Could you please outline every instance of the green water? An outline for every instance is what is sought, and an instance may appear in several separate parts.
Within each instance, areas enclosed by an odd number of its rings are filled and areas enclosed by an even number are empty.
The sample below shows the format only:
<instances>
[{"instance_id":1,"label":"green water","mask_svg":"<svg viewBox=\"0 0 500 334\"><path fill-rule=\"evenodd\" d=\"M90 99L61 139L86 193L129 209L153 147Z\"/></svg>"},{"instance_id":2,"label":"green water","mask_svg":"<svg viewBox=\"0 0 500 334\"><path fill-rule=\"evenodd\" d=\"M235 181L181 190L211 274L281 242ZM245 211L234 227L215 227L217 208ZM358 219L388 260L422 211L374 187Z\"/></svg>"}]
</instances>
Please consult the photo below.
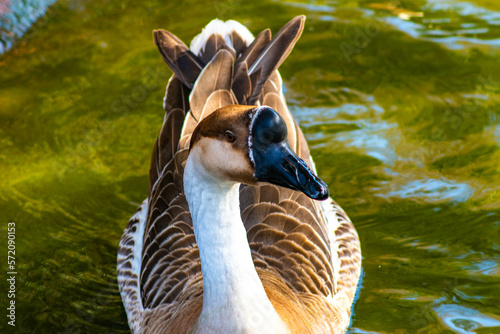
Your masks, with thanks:
<instances>
[{"instance_id":1,"label":"green water","mask_svg":"<svg viewBox=\"0 0 500 334\"><path fill-rule=\"evenodd\" d=\"M115 261L118 242L126 222L147 193L149 160L154 140L162 124L164 87L170 74L152 42L151 30L158 28L168 29L187 42L213 18L237 19L256 33L269 26L275 32L294 15L307 14L305 33L281 69L289 105L307 136L320 176L328 183L335 199L347 210L359 233L363 252L363 273L349 333L500 333L500 4L496 0L375 2L371 1L289 2L267 1L206 2L69 0L56 2L56 10L0 59L0 247L2 255L0 333L128 333L128 328L116 281ZM16 222L16 328L6 325L7 289L7 222Z\"/></svg>"}]
</instances>

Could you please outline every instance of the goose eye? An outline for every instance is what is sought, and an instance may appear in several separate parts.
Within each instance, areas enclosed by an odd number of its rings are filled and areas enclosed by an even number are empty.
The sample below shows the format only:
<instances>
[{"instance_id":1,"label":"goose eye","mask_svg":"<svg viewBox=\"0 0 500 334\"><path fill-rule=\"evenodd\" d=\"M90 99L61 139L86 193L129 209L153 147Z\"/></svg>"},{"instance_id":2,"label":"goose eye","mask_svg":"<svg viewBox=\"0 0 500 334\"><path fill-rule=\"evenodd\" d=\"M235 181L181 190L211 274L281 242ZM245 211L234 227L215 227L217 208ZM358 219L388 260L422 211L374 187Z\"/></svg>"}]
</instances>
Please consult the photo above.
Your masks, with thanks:
<instances>
[{"instance_id":1,"label":"goose eye","mask_svg":"<svg viewBox=\"0 0 500 334\"><path fill-rule=\"evenodd\" d=\"M227 141L231 143L233 143L236 139L235 134L228 130L226 130L224 134Z\"/></svg>"}]
</instances>

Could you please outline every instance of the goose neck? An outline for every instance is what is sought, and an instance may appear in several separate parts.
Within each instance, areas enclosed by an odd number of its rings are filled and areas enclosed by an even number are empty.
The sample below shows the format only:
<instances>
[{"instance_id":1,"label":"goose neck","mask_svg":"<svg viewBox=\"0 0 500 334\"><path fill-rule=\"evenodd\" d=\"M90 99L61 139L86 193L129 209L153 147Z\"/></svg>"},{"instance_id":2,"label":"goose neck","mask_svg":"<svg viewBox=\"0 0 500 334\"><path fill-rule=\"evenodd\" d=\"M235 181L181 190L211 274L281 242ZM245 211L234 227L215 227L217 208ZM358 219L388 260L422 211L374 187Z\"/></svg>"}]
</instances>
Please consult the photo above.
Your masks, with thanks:
<instances>
[{"instance_id":1,"label":"goose neck","mask_svg":"<svg viewBox=\"0 0 500 334\"><path fill-rule=\"evenodd\" d=\"M190 155L186 164L184 175L184 189L193 221L194 232L200 255L203 280L203 308L195 332L200 333L224 332L239 333L285 333L284 324L277 314L267 296L261 281L256 271L247 238L246 231L240 216L239 183L219 179L206 171L195 155Z\"/></svg>"}]
</instances>

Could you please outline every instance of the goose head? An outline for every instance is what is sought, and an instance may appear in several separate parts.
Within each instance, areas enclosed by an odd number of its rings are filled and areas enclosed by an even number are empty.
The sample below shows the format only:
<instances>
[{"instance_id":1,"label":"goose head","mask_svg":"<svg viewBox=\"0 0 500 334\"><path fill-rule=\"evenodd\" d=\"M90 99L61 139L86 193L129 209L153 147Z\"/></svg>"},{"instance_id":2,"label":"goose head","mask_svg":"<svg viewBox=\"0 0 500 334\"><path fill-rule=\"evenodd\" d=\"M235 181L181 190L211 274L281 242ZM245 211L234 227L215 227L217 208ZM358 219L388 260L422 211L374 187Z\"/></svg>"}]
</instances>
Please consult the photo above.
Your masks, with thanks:
<instances>
[{"instance_id":1,"label":"goose head","mask_svg":"<svg viewBox=\"0 0 500 334\"><path fill-rule=\"evenodd\" d=\"M286 123L278 113L266 105L261 107L232 105L216 110L201 121L193 132L190 144L190 155L197 155L197 163L201 164L206 172L217 180L253 185L264 182L300 191L313 199L324 200L329 196L328 188L325 182L318 178L302 159L291 149L288 143Z\"/></svg>"}]
</instances>

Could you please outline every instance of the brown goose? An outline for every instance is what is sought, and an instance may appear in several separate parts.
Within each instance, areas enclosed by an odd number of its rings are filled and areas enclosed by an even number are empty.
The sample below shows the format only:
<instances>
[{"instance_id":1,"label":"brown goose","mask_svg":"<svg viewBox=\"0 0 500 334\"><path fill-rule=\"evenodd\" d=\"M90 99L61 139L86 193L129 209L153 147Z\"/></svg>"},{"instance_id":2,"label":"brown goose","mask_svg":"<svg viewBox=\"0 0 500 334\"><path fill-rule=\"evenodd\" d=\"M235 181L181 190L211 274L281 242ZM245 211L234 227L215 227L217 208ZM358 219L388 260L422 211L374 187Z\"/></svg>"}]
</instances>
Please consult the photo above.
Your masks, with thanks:
<instances>
[{"instance_id":1,"label":"brown goose","mask_svg":"<svg viewBox=\"0 0 500 334\"><path fill-rule=\"evenodd\" d=\"M118 281L130 328L135 333L342 333L349 322L350 312L360 272L361 256L357 233L344 211L329 198L326 184L318 178L304 136L287 107L282 90L282 82L277 69L290 52L303 30L305 16L293 18L272 40L268 28L255 37L239 22L214 20L192 41L190 49L171 33L161 30L154 31L154 40L163 58L174 73L168 84L164 101L165 119L154 148L150 170L149 195L128 223L120 243L118 254Z\"/></svg>"}]
</instances>

